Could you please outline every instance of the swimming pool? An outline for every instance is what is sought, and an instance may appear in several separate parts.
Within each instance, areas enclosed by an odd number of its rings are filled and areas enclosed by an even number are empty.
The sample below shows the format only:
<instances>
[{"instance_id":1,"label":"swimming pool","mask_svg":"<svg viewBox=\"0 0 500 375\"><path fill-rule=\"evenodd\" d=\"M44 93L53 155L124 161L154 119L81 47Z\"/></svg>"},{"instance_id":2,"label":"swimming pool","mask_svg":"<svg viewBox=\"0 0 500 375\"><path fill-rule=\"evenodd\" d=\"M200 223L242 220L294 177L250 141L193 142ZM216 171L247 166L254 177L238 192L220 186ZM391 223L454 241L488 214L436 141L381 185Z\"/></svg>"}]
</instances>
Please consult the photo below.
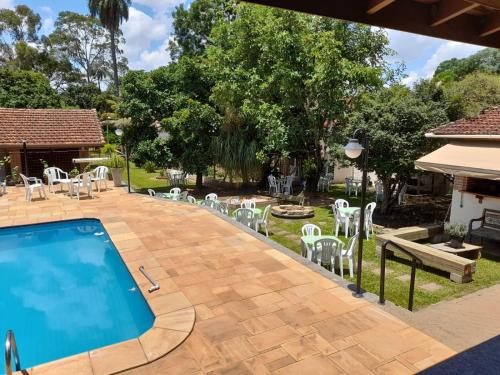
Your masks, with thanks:
<instances>
[{"instance_id":1,"label":"swimming pool","mask_svg":"<svg viewBox=\"0 0 500 375\"><path fill-rule=\"evenodd\" d=\"M137 337L152 327L154 316L100 221L92 219L83 219L5 228L0 228L0 335L2 340L8 329L14 330L22 368L27 368L57 359ZM0 374L5 374L4 361L0 362Z\"/></svg>"}]
</instances>

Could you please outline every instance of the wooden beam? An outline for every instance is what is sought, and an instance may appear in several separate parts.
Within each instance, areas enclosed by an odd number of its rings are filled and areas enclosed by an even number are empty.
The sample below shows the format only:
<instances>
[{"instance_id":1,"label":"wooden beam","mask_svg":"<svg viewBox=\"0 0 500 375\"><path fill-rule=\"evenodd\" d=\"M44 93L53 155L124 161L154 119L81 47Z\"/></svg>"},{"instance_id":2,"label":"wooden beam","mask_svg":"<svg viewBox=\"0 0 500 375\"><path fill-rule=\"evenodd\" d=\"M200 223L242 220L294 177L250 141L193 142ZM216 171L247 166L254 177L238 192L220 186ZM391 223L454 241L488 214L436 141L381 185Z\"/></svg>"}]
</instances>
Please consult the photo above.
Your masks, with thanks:
<instances>
[{"instance_id":1,"label":"wooden beam","mask_svg":"<svg viewBox=\"0 0 500 375\"><path fill-rule=\"evenodd\" d=\"M396 0L369 0L369 2L367 12L369 14L373 14L377 12L394 2Z\"/></svg>"},{"instance_id":2,"label":"wooden beam","mask_svg":"<svg viewBox=\"0 0 500 375\"><path fill-rule=\"evenodd\" d=\"M500 0L467 0L468 2L477 3L479 4L493 9L500 10Z\"/></svg>"},{"instance_id":3,"label":"wooden beam","mask_svg":"<svg viewBox=\"0 0 500 375\"><path fill-rule=\"evenodd\" d=\"M485 24L482 29L480 33L480 37L485 37L492 34L497 32L500 31L500 13L495 13L487 18Z\"/></svg>"},{"instance_id":4,"label":"wooden beam","mask_svg":"<svg viewBox=\"0 0 500 375\"><path fill-rule=\"evenodd\" d=\"M479 6L481 4L466 1L462 0L441 0L437 5L437 10L435 15L430 25L433 26L438 26L466 12Z\"/></svg>"}]
</instances>

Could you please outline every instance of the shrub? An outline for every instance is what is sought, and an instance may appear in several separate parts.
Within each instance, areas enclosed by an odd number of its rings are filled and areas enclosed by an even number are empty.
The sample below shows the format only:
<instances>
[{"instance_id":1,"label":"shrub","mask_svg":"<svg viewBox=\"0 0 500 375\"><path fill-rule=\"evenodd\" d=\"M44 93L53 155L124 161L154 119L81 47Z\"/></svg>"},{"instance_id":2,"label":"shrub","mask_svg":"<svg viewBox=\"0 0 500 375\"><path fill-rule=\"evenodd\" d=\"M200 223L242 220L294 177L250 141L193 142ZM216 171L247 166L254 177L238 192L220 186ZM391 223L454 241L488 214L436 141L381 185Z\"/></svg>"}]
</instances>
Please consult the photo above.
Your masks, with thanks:
<instances>
[{"instance_id":1,"label":"shrub","mask_svg":"<svg viewBox=\"0 0 500 375\"><path fill-rule=\"evenodd\" d=\"M138 143L133 152L131 156L131 161L135 163L135 165L139 167L143 167L146 162L151 161L157 166L165 168L172 159L172 155L168 147L167 140L158 138L152 141L150 140L145 140Z\"/></svg>"},{"instance_id":2,"label":"shrub","mask_svg":"<svg viewBox=\"0 0 500 375\"><path fill-rule=\"evenodd\" d=\"M154 162L150 161L146 161L143 166L144 170L148 173L154 173L156 169L156 166Z\"/></svg>"},{"instance_id":3,"label":"shrub","mask_svg":"<svg viewBox=\"0 0 500 375\"><path fill-rule=\"evenodd\" d=\"M454 224L446 223L444 227L444 232L450 236L450 237L463 238L466 236L468 230L466 226L462 224Z\"/></svg>"},{"instance_id":4,"label":"shrub","mask_svg":"<svg viewBox=\"0 0 500 375\"><path fill-rule=\"evenodd\" d=\"M124 158L119 155L115 153L113 153L110 157L107 163L107 166L110 168L122 168L125 166L125 162Z\"/></svg>"}]
</instances>

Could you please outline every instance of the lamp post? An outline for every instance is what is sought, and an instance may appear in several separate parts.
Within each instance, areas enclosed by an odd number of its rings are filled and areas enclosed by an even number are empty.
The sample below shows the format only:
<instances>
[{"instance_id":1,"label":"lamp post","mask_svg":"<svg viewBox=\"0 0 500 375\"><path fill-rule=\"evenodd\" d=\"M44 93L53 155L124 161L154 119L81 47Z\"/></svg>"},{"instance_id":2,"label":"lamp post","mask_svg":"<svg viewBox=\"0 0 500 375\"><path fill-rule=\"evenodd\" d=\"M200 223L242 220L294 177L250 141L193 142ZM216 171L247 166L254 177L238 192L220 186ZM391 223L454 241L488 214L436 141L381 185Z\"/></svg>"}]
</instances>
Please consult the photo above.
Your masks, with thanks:
<instances>
[{"instance_id":1,"label":"lamp post","mask_svg":"<svg viewBox=\"0 0 500 375\"><path fill-rule=\"evenodd\" d=\"M115 134L120 137L121 137L122 144L124 148L125 158L126 158L127 178L127 185L128 193L131 193L130 180L130 175L129 160L129 156L128 149L122 137L124 133L122 129L121 128L117 128L116 130L115 128Z\"/></svg>"},{"instance_id":2,"label":"lamp post","mask_svg":"<svg viewBox=\"0 0 500 375\"><path fill-rule=\"evenodd\" d=\"M369 142L368 136L365 131L361 129L356 129L348 143L344 148L346 156L351 159L356 159L361 157L360 163L362 170L362 184L361 199L360 218L358 238L358 249L356 289L356 296L360 297L362 295L361 290L362 264L363 244L363 240L365 236L365 211L366 199L367 177Z\"/></svg>"}]
</instances>

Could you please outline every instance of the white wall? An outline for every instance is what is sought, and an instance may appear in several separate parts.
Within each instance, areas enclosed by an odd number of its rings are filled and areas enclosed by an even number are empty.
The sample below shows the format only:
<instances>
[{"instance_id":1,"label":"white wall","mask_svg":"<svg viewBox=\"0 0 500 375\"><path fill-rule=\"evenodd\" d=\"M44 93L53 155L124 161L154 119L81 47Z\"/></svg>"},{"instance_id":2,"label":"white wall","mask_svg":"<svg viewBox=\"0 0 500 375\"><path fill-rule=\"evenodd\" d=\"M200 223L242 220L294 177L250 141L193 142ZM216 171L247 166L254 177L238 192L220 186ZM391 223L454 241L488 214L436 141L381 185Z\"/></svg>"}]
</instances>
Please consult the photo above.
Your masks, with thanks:
<instances>
[{"instance_id":1,"label":"white wall","mask_svg":"<svg viewBox=\"0 0 500 375\"><path fill-rule=\"evenodd\" d=\"M460 192L454 188L452 198L452 205L450 215L450 222L464 224L468 226L471 219L481 217L485 208L500 210L500 199L484 197L481 204L477 198L476 198L474 193Z\"/></svg>"},{"instance_id":2,"label":"white wall","mask_svg":"<svg viewBox=\"0 0 500 375\"><path fill-rule=\"evenodd\" d=\"M362 171L354 167L346 167L348 168L341 167L336 165L334 171L334 176L333 183L337 184L338 183L344 183L346 177L353 177L353 175L356 180L357 179L361 180L362 176ZM372 182L375 182L377 179L376 175L374 172L370 172L369 171L368 176L370 176Z\"/></svg>"}]
</instances>

